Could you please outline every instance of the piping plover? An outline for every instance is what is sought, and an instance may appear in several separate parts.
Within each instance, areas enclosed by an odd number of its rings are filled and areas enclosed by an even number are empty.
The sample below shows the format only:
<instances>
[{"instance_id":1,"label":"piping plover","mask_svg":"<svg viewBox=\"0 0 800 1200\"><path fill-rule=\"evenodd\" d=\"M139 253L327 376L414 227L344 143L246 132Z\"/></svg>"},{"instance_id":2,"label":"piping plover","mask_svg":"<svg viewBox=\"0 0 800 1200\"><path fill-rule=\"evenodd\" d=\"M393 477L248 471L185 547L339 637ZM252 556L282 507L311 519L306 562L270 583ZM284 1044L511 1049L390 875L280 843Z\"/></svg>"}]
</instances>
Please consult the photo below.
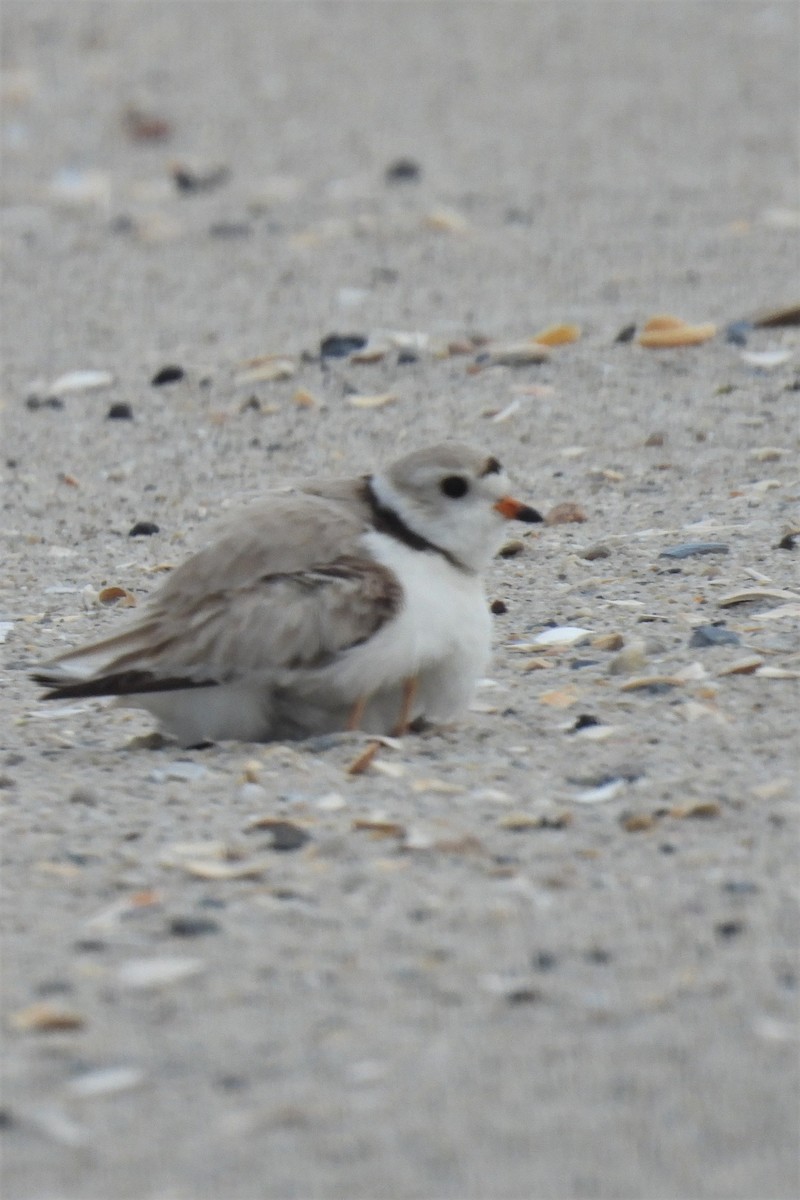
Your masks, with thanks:
<instances>
[{"instance_id":1,"label":"piping plover","mask_svg":"<svg viewBox=\"0 0 800 1200\"><path fill-rule=\"evenodd\" d=\"M496 458L468 445L450 442L410 453L375 474L273 491L229 523L214 540L179 567L151 599L142 617L121 633L63 654L32 676L50 688L43 699L112 695L120 705L147 708L185 746L226 739L250 741L295 738L349 728L374 733L403 732L414 719L448 722L466 710L490 655L490 620L482 576L499 545L505 520L539 521L539 513L509 495L509 480Z\"/></svg>"}]
</instances>

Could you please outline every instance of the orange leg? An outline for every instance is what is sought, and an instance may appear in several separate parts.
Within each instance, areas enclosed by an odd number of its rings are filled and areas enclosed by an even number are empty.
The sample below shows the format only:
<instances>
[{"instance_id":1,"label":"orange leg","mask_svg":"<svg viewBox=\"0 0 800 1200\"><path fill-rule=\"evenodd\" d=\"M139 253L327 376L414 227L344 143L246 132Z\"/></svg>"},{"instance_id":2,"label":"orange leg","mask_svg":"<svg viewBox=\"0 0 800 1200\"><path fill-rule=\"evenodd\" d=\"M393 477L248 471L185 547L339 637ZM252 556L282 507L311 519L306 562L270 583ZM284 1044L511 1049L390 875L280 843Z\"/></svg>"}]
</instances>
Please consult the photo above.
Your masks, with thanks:
<instances>
[{"instance_id":1,"label":"orange leg","mask_svg":"<svg viewBox=\"0 0 800 1200\"><path fill-rule=\"evenodd\" d=\"M399 718L392 732L396 736L402 736L408 731L415 698L417 693L418 679L414 676L403 680L402 697L402 703Z\"/></svg>"},{"instance_id":2,"label":"orange leg","mask_svg":"<svg viewBox=\"0 0 800 1200\"><path fill-rule=\"evenodd\" d=\"M367 704L368 697L365 695L358 698L350 712L346 727L347 731L357 731L360 727Z\"/></svg>"}]
</instances>

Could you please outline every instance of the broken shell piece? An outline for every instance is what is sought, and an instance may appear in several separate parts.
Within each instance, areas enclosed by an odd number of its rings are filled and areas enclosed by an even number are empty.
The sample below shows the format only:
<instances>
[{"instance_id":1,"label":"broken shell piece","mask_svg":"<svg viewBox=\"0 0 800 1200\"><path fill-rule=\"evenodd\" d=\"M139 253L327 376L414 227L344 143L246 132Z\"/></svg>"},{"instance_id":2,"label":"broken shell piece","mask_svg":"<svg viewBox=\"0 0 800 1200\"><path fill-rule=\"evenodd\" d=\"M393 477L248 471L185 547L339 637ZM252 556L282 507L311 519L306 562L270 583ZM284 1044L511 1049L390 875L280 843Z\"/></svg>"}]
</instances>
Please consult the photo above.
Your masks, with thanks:
<instances>
[{"instance_id":1,"label":"broken shell piece","mask_svg":"<svg viewBox=\"0 0 800 1200\"><path fill-rule=\"evenodd\" d=\"M592 631L581 627L573 626L563 626L546 629L533 639L533 645L540 647L557 646L576 646L588 640L592 635Z\"/></svg>"},{"instance_id":2,"label":"broken shell piece","mask_svg":"<svg viewBox=\"0 0 800 1200\"><path fill-rule=\"evenodd\" d=\"M800 671L769 665L765 665L757 669L755 673L757 677L784 680L793 680L800 679Z\"/></svg>"},{"instance_id":3,"label":"broken shell piece","mask_svg":"<svg viewBox=\"0 0 800 1200\"><path fill-rule=\"evenodd\" d=\"M613 675L628 674L634 671L643 669L647 662L646 643L641 639L634 639L617 654L608 665L608 672Z\"/></svg>"},{"instance_id":4,"label":"broken shell piece","mask_svg":"<svg viewBox=\"0 0 800 1200\"><path fill-rule=\"evenodd\" d=\"M800 304L794 304L784 307L761 311L751 319L751 324L756 327L763 328L772 328L786 326L795 326L800 325Z\"/></svg>"},{"instance_id":5,"label":"broken shell piece","mask_svg":"<svg viewBox=\"0 0 800 1200\"><path fill-rule=\"evenodd\" d=\"M750 451L749 457L759 462L777 461L783 457L787 452L785 449L777 447L760 447Z\"/></svg>"},{"instance_id":6,"label":"broken shell piece","mask_svg":"<svg viewBox=\"0 0 800 1200\"><path fill-rule=\"evenodd\" d=\"M613 651L620 650L624 645L624 636L620 633L611 633L598 636L592 639L591 644L593 648L606 651Z\"/></svg>"},{"instance_id":7,"label":"broken shell piece","mask_svg":"<svg viewBox=\"0 0 800 1200\"><path fill-rule=\"evenodd\" d=\"M185 873L192 877L209 881L216 881L225 882L235 880L260 878L268 868L269 864L264 860L234 861L219 861L212 859L198 859L176 863Z\"/></svg>"},{"instance_id":8,"label":"broken shell piece","mask_svg":"<svg viewBox=\"0 0 800 1200\"><path fill-rule=\"evenodd\" d=\"M492 343L480 352L477 362L481 364L494 365L519 366L547 362L551 356L549 348L532 341L524 342Z\"/></svg>"},{"instance_id":9,"label":"broken shell piece","mask_svg":"<svg viewBox=\"0 0 800 1200\"><path fill-rule=\"evenodd\" d=\"M548 327L536 334L531 340L539 345L555 346L573 343L580 339L581 333L580 327L574 324L557 324Z\"/></svg>"},{"instance_id":10,"label":"broken shell piece","mask_svg":"<svg viewBox=\"0 0 800 1200\"><path fill-rule=\"evenodd\" d=\"M774 369L787 363L792 357L792 349L771 349L762 351L742 351L740 355L742 361L753 367L765 370Z\"/></svg>"},{"instance_id":11,"label":"broken shell piece","mask_svg":"<svg viewBox=\"0 0 800 1200\"><path fill-rule=\"evenodd\" d=\"M119 602L122 607L131 607L136 606L137 602L135 595L126 589L119 586L109 586L100 590L97 596L98 601L103 604L113 604Z\"/></svg>"},{"instance_id":12,"label":"broken shell piece","mask_svg":"<svg viewBox=\"0 0 800 1200\"><path fill-rule=\"evenodd\" d=\"M295 391L292 398L293 402L297 407L309 409L315 407L318 402L315 396L310 391L300 388Z\"/></svg>"},{"instance_id":13,"label":"broken shell piece","mask_svg":"<svg viewBox=\"0 0 800 1200\"><path fill-rule=\"evenodd\" d=\"M585 804L604 803L617 797L626 787L626 780L618 777L607 780L598 785L583 790L572 797L575 802Z\"/></svg>"},{"instance_id":14,"label":"broken shell piece","mask_svg":"<svg viewBox=\"0 0 800 1200\"><path fill-rule=\"evenodd\" d=\"M369 833L374 839L397 838L406 838L406 827L400 823L381 819L357 818L352 821L352 830Z\"/></svg>"},{"instance_id":15,"label":"broken shell piece","mask_svg":"<svg viewBox=\"0 0 800 1200\"><path fill-rule=\"evenodd\" d=\"M658 314L649 318L643 327L643 331L647 333L664 331L683 328L687 325L684 319L668 314Z\"/></svg>"},{"instance_id":16,"label":"broken shell piece","mask_svg":"<svg viewBox=\"0 0 800 1200\"><path fill-rule=\"evenodd\" d=\"M562 502L551 509L545 516L544 520L547 525L552 525L572 523L582 523L587 521L588 517L584 509L575 502Z\"/></svg>"},{"instance_id":17,"label":"broken shell piece","mask_svg":"<svg viewBox=\"0 0 800 1200\"><path fill-rule=\"evenodd\" d=\"M368 364L380 362L385 358L391 347L389 342L379 341L374 342L368 342L366 346L351 353L348 358L348 362L355 364Z\"/></svg>"},{"instance_id":18,"label":"broken shell piece","mask_svg":"<svg viewBox=\"0 0 800 1200\"><path fill-rule=\"evenodd\" d=\"M725 607L737 604L760 600L773 600L800 601L800 594L783 589L771 588L751 588L730 594L718 600L718 606Z\"/></svg>"},{"instance_id":19,"label":"broken shell piece","mask_svg":"<svg viewBox=\"0 0 800 1200\"><path fill-rule=\"evenodd\" d=\"M289 379L296 373L297 367L296 361L288 356L278 355L266 355L247 360L240 364L234 376L234 384L238 386L246 386L261 382L268 382Z\"/></svg>"},{"instance_id":20,"label":"broken shell piece","mask_svg":"<svg viewBox=\"0 0 800 1200\"><path fill-rule=\"evenodd\" d=\"M396 401L397 397L395 393L389 392L379 394L371 395L354 394L348 397L348 403L354 407L364 409L374 409L383 407Z\"/></svg>"},{"instance_id":21,"label":"broken shell piece","mask_svg":"<svg viewBox=\"0 0 800 1200\"><path fill-rule=\"evenodd\" d=\"M118 982L123 986L136 990L148 990L170 985L197 976L205 970L206 965L203 960L192 958L165 958L132 959L122 963L117 972Z\"/></svg>"},{"instance_id":22,"label":"broken shell piece","mask_svg":"<svg viewBox=\"0 0 800 1200\"><path fill-rule=\"evenodd\" d=\"M49 1032L71 1030L81 1028L85 1022L83 1016L74 1011L63 1009L48 1003L34 1003L10 1014L8 1020L9 1027L20 1032Z\"/></svg>"},{"instance_id":23,"label":"broken shell piece","mask_svg":"<svg viewBox=\"0 0 800 1200\"><path fill-rule=\"evenodd\" d=\"M463 235L469 232L471 227L466 218L460 213L454 209L441 207L430 211L424 218L423 223L425 227L436 232Z\"/></svg>"},{"instance_id":24,"label":"broken shell piece","mask_svg":"<svg viewBox=\"0 0 800 1200\"><path fill-rule=\"evenodd\" d=\"M114 1094L132 1089L142 1084L145 1078L144 1072L141 1068L121 1066L87 1071L77 1076L66 1085L70 1095L82 1099L89 1099Z\"/></svg>"},{"instance_id":25,"label":"broken shell piece","mask_svg":"<svg viewBox=\"0 0 800 1200\"><path fill-rule=\"evenodd\" d=\"M698 345L710 340L716 335L717 326L711 322L699 325L681 324L677 327L659 328L644 331L638 339L640 346L647 348L668 348Z\"/></svg>"},{"instance_id":26,"label":"broken shell piece","mask_svg":"<svg viewBox=\"0 0 800 1200\"><path fill-rule=\"evenodd\" d=\"M68 372L61 375L50 384L48 390L51 394L60 395L103 389L112 386L115 380L113 375L109 371L87 369Z\"/></svg>"},{"instance_id":27,"label":"broken shell piece","mask_svg":"<svg viewBox=\"0 0 800 1200\"><path fill-rule=\"evenodd\" d=\"M567 708L578 702L580 695L577 688L573 687L564 687L566 688L553 690L540 694L539 699L540 703L553 708L560 709Z\"/></svg>"},{"instance_id":28,"label":"broken shell piece","mask_svg":"<svg viewBox=\"0 0 800 1200\"><path fill-rule=\"evenodd\" d=\"M676 676L659 675L636 677L622 684L620 690L624 692L652 689L658 690L681 686L684 681Z\"/></svg>"}]
</instances>

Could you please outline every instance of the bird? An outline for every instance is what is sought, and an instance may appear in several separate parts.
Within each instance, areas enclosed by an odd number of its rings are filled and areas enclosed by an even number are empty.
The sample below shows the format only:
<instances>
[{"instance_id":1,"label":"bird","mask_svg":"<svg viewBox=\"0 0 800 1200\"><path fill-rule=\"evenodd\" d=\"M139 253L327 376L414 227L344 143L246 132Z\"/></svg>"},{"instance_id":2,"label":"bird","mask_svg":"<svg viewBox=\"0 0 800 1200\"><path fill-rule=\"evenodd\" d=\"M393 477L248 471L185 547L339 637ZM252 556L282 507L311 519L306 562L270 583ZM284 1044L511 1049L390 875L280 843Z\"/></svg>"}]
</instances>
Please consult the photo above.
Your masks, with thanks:
<instances>
[{"instance_id":1,"label":"bird","mask_svg":"<svg viewBox=\"0 0 800 1200\"><path fill-rule=\"evenodd\" d=\"M176 568L148 602L140 618L117 634L66 652L37 669L31 678L48 688L42 700L113 696L119 705L144 709L157 718L163 732L187 748L227 740L250 742L295 740L345 730L400 735L413 726L451 724L466 712L491 655L491 622L483 575L502 542L506 521L541 522L540 512L511 496L509 477L495 456L465 443L447 442L414 450L375 472L348 479L320 479L272 490L226 523L210 542Z\"/></svg>"}]
</instances>

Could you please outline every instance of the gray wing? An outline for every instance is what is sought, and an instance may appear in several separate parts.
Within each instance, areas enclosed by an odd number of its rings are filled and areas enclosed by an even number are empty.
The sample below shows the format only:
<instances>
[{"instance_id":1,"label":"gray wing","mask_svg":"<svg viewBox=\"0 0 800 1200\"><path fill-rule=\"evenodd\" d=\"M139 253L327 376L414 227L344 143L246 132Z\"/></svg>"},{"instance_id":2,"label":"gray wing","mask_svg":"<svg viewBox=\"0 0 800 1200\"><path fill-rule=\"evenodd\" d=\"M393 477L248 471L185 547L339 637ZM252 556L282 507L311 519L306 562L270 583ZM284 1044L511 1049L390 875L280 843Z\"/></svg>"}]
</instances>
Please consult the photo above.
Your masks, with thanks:
<instances>
[{"instance_id":1,"label":"gray wing","mask_svg":"<svg viewBox=\"0 0 800 1200\"><path fill-rule=\"evenodd\" d=\"M324 665L346 650L369 639L400 607L403 593L392 571L362 555L360 539L367 525L356 496L347 502L301 493L276 496L244 514L224 535L179 567L151 601L143 618L122 634L65 655L35 677L56 689L51 696L143 692L209 685L255 673L268 673Z\"/></svg>"}]
</instances>

